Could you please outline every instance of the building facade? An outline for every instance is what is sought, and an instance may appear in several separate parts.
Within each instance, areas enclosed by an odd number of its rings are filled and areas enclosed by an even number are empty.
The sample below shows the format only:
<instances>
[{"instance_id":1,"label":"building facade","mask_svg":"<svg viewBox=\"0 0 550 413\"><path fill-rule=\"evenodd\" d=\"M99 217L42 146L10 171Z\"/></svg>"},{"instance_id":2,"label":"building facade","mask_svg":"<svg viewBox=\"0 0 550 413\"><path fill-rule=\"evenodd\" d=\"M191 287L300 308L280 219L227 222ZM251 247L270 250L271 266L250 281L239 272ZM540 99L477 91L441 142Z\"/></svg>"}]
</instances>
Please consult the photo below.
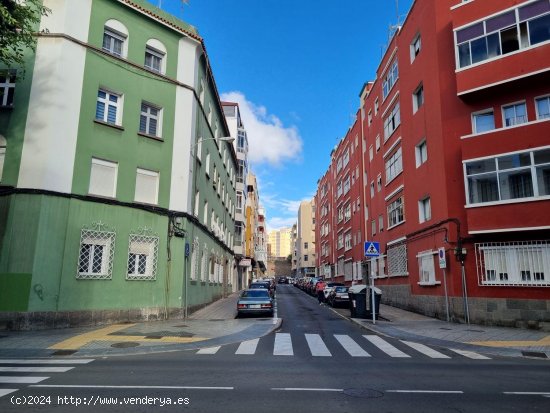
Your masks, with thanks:
<instances>
[{"instance_id":1,"label":"building facade","mask_svg":"<svg viewBox=\"0 0 550 413\"><path fill-rule=\"evenodd\" d=\"M294 246L292 243L292 228L282 228L277 230L270 230L268 233L268 242L270 245L270 249L272 257L286 258L290 255L293 254Z\"/></svg>"},{"instance_id":2,"label":"building facade","mask_svg":"<svg viewBox=\"0 0 550 413\"><path fill-rule=\"evenodd\" d=\"M495 2L449 0L436 2L416 0L403 24L393 36L379 64L375 80L364 85L360 96L359 131L364 146L363 161L364 236L366 240L380 243L380 257L364 261L365 271L383 291L383 302L441 318L490 324L542 327L550 320L550 215L549 177L550 125L550 4L549 0L525 1L511 0ZM325 175L320 181L318 196L328 182ZM329 243L330 231L320 246Z\"/></svg>"},{"instance_id":3,"label":"building facade","mask_svg":"<svg viewBox=\"0 0 550 413\"><path fill-rule=\"evenodd\" d=\"M230 132L231 137L235 138L234 145L237 155L236 194L235 217L235 238L233 244L235 255L235 266L236 264L235 279L233 284L235 292L247 286L247 281L250 277L250 266L248 266L252 257L245 254L245 244L244 239L246 231L246 203L248 191L247 189L248 163L248 139L245 127L242 121L238 103L230 102L222 102L224 113Z\"/></svg>"},{"instance_id":4,"label":"building facade","mask_svg":"<svg viewBox=\"0 0 550 413\"><path fill-rule=\"evenodd\" d=\"M292 244L294 245L296 265L296 274L299 276L314 276L316 272L315 243L315 199L308 201L302 201L299 206L295 240Z\"/></svg>"},{"instance_id":5,"label":"building facade","mask_svg":"<svg viewBox=\"0 0 550 413\"><path fill-rule=\"evenodd\" d=\"M28 52L25 78L12 85L11 98L0 107L0 132L4 149L0 187L0 318L11 328L62 326L139 319L153 319L184 315L232 290L236 159L234 148L227 140L228 130L202 38L194 28L142 0L85 0L77 2L44 0L51 13L42 19L40 28L48 31L38 35L36 53ZM3 75L18 76L5 67Z\"/></svg>"}]
</instances>

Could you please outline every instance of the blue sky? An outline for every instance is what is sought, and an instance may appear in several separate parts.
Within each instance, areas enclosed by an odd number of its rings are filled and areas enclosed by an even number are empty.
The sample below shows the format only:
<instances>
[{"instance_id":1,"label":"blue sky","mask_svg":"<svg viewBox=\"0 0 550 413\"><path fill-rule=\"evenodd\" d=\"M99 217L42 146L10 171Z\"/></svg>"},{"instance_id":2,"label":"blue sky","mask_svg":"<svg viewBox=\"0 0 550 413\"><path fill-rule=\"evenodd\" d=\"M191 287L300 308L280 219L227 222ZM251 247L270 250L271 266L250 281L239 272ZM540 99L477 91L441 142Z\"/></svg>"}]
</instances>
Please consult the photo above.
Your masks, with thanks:
<instances>
[{"instance_id":1,"label":"blue sky","mask_svg":"<svg viewBox=\"0 0 550 413\"><path fill-rule=\"evenodd\" d=\"M360 90L365 82L374 79L375 73L389 36L389 26L396 24L398 13L402 22L413 0L399 0L397 13L395 0L190 0L182 7L182 0L162 0L162 8L197 28L204 40L221 98L239 102L250 143L250 165L258 178L260 199L266 210L268 230L290 226L295 222L300 201L312 198L316 190L317 180L325 173L330 161L330 152L347 131L358 108ZM159 0L149 0L152 4L159 5Z\"/></svg>"}]
</instances>

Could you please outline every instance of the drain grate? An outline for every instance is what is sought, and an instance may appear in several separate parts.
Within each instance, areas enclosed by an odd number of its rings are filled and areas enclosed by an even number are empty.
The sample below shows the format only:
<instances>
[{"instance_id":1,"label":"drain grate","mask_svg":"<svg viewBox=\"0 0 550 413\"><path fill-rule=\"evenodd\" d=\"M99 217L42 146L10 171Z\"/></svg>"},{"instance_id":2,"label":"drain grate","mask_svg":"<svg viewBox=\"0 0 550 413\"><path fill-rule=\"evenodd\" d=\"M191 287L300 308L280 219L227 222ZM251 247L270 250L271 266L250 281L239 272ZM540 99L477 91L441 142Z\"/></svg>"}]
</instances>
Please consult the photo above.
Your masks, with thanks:
<instances>
[{"instance_id":1,"label":"drain grate","mask_svg":"<svg viewBox=\"0 0 550 413\"><path fill-rule=\"evenodd\" d=\"M547 354L543 352L529 351L522 351L523 356L528 357L544 358L548 358Z\"/></svg>"},{"instance_id":2,"label":"drain grate","mask_svg":"<svg viewBox=\"0 0 550 413\"><path fill-rule=\"evenodd\" d=\"M372 389L359 389L352 388L348 389L344 389L343 393L347 395L352 397L369 399L372 398L379 398L384 396L383 392Z\"/></svg>"},{"instance_id":3,"label":"drain grate","mask_svg":"<svg viewBox=\"0 0 550 413\"><path fill-rule=\"evenodd\" d=\"M140 344L136 342L119 342L111 345L111 347L116 348L127 348L138 347Z\"/></svg>"},{"instance_id":4,"label":"drain grate","mask_svg":"<svg viewBox=\"0 0 550 413\"><path fill-rule=\"evenodd\" d=\"M54 356L69 356L74 354L78 351L76 350L58 350L51 354Z\"/></svg>"}]
</instances>

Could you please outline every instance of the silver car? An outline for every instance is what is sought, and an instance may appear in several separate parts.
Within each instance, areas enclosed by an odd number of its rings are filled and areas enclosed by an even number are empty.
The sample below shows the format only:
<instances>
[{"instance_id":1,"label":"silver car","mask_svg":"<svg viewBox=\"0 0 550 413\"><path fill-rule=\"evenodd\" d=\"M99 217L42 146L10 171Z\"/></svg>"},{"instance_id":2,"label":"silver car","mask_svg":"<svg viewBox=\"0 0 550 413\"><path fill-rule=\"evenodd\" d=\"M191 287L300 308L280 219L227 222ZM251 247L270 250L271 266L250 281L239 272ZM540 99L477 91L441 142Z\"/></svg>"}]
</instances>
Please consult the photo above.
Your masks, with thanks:
<instances>
[{"instance_id":1,"label":"silver car","mask_svg":"<svg viewBox=\"0 0 550 413\"><path fill-rule=\"evenodd\" d=\"M266 314L273 317L274 308L273 301L268 289L263 288L261 289L248 289L241 292L237 304L237 315L238 317L245 314Z\"/></svg>"}]
</instances>

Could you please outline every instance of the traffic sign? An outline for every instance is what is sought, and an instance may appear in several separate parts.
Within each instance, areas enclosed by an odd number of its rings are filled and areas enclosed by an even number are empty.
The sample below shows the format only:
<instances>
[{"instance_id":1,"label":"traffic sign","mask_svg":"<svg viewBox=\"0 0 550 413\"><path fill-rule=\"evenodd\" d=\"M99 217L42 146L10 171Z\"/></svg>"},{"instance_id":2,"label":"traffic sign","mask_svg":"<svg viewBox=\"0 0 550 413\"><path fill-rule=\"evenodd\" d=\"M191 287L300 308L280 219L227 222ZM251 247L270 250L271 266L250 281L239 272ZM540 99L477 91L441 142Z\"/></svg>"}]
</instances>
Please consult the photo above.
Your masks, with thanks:
<instances>
[{"instance_id":1,"label":"traffic sign","mask_svg":"<svg viewBox=\"0 0 550 413\"><path fill-rule=\"evenodd\" d=\"M439 267L441 269L445 269L446 267L446 259L445 248L438 248Z\"/></svg>"},{"instance_id":2,"label":"traffic sign","mask_svg":"<svg viewBox=\"0 0 550 413\"><path fill-rule=\"evenodd\" d=\"M374 242L366 241L364 245L364 253L365 257L378 257L380 254L380 247L379 242Z\"/></svg>"}]
</instances>

